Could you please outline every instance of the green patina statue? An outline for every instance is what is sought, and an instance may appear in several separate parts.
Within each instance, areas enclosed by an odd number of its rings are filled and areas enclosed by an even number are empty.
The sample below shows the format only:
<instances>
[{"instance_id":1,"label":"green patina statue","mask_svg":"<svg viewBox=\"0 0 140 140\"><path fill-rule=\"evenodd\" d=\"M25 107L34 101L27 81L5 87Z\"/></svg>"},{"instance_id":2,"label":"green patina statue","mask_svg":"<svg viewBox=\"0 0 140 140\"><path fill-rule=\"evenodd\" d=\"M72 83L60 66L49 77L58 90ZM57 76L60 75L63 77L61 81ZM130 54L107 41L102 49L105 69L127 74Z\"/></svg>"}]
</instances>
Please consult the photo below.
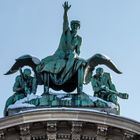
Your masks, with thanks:
<instances>
[{"instance_id":1,"label":"green patina statue","mask_svg":"<svg viewBox=\"0 0 140 140\"><path fill-rule=\"evenodd\" d=\"M117 105L118 104L117 100L117 96L123 99L128 99L128 95L127 93L123 93L117 92L115 86L112 82L111 77L109 73L104 72L103 68L97 68L96 70L96 74L92 77L91 81L92 87L94 91L94 96L97 97L98 97L106 101L111 102Z\"/></svg>"},{"instance_id":2,"label":"green patina statue","mask_svg":"<svg viewBox=\"0 0 140 140\"><path fill-rule=\"evenodd\" d=\"M35 94L36 92L37 85L44 85L44 91L42 95L39 99L34 99L34 101L28 102L38 106L45 106L49 107L56 106L80 107L78 106L85 107L109 107L107 103L100 101L101 105L90 96L83 92L83 84L88 84L92 79L92 86L96 96L106 101L109 101L113 103L117 104L117 96L121 98L128 98L128 94L118 93L115 88L111 81L110 74L108 73L104 73L102 68L96 70L96 75L92 77L92 74L96 66L100 64L104 64L116 73L121 74L121 73L116 66L111 60L111 59L104 55L100 54L96 54L86 60L79 58L80 52L80 47L82 42L82 38L77 34L78 29L80 29L80 21L76 20L72 20L69 27L68 17L67 15L68 11L71 7L68 2L64 2L63 6L64 10L63 25L63 29L59 45L54 54L43 59L41 61L37 58L30 55L24 55L18 58L15 63L5 75L13 74L19 70L21 71L21 75L17 76L15 84L13 89L15 94L8 99L6 103L6 108L11 104L15 103L18 100L23 98L32 93ZM22 72L20 69L25 66L29 66L34 70L35 77L30 77L31 71L25 70L22 75ZM58 96L62 93L53 94L49 91L49 87L56 91L63 90L65 95L61 98ZM70 93L77 89L77 92L73 94ZM103 79L100 81L99 79Z\"/></svg>"},{"instance_id":3,"label":"green patina statue","mask_svg":"<svg viewBox=\"0 0 140 140\"><path fill-rule=\"evenodd\" d=\"M77 87L77 93L82 93L83 85L83 83L87 84L90 80L92 75L92 72L97 65L100 64L104 64L115 72L119 74L121 74L121 73L117 68L115 64L107 57L101 54L96 54L91 57L87 60L82 59L78 57L80 53L80 47L82 42L82 38L78 35L77 34L78 29L80 29L80 21L76 20L72 20L70 26L72 27L69 27L69 25L67 13L71 6L68 5L68 2L65 2L63 6L64 10L63 27L63 31L60 40L59 46L57 50L56 50L54 54L43 59L41 61L37 58L29 55L25 55L20 57L16 60L16 62L6 74L6 75L15 73L17 71L21 68L25 66L30 66L34 71L37 80L37 84L40 85L44 85L44 94L42 95L49 93L49 88L51 88L57 91L62 90L66 92L73 92Z\"/></svg>"},{"instance_id":4,"label":"green patina statue","mask_svg":"<svg viewBox=\"0 0 140 140\"><path fill-rule=\"evenodd\" d=\"M31 76L31 70L27 68L23 70L25 71L23 73L21 69L20 70L20 75L17 76L15 80L15 82L13 88L13 92L16 92L10 97L9 97L6 103L6 107L4 108L6 108L10 105L15 103L18 100L22 99L28 95L31 94L36 94L37 85L36 80L36 78Z\"/></svg>"},{"instance_id":5,"label":"green patina statue","mask_svg":"<svg viewBox=\"0 0 140 140\"><path fill-rule=\"evenodd\" d=\"M76 76L77 78L77 73L79 74L78 79L77 91L78 93L82 92L83 78L83 67L85 64L85 60L77 58L80 53L80 47L82 42L82 38L78 35L77 34L78 29L80 29L80 21L76 20L71 21L71 28L70 30L67 13L71 6L68 5L68 2L65 2L63 6L64 10L63 25L63 31L60 40L59 46L58 48L52 56L49 56L43 59L38 67L37 66L37 71L44 74L43 78L44 76L45 93L49 93L49 92L48 88L50 83L50 85L54 85L54 89L56 90L60 88L60 87L66 91L68 92L72 91L74 87L68 82L72 77L75 73L75 77L73 77L73 82ZM49 79L46 77L50 77L49 83L48 83L47 79ZM61 86L64 85L65 83L65 86Z\"/></svg>"}]
</instances>

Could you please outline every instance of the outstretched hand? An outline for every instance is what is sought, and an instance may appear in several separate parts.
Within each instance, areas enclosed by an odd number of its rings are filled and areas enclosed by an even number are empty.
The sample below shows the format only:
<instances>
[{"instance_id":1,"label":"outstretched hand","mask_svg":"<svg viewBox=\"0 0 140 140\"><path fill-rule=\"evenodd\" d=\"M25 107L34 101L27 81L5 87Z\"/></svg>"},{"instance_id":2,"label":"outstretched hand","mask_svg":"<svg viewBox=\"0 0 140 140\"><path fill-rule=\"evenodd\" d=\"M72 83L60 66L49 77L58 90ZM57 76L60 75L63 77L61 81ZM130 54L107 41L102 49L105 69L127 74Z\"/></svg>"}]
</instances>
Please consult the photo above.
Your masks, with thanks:
<instances>
[{"instance_id":1,"label":"outstretched hand","mask_svg":"<svg viewBox=\"0 0 140 140\"><path fill-rule=\"evenodd\" d=\"M63 5L63 7L66 12L70 9L71 5L70 6L66 0Z\"/></svg>"}]
</instances>

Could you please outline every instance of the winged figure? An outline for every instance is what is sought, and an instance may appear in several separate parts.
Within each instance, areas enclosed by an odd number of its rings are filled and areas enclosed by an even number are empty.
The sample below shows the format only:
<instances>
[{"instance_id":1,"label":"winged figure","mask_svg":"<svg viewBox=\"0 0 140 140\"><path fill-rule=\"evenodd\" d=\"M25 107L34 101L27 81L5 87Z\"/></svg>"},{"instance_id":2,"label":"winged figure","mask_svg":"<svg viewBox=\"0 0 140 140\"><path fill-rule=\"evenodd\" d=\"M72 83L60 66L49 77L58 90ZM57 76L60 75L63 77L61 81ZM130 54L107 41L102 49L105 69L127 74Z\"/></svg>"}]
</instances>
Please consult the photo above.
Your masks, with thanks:
<instances>
[{"instance_id":1,"label":"winged figure","mask_svg":"<svg viewBox=\"0 0 140 140\"><path fill-rule=\"evenodd\" d=\"M55 90L63 90L66 92L71 92L75 90L77 87L77 92L80 93L82 92L83 83L87 84L90 80L91 78L92 72L97 65L99 64L103 64L107 66L115 72L119 74L121 73L110 59L104 55L100 54L96 54L87 60L79 58L80 51L80 47L82 42L82 38L78 35L77 34L78 29L80 29L80 21L76 20L72 20L69 28L69 25L67 13L71 6L66 1L63 6L64 10L63 23L63 30L58 48L53 55L47 57L41 60L41 61L37 58L30 55L25 55L18 58L15 63L11 68L6 74L6 75L15 73L16 72L21 68L25 66L29 66L34 70L36 77L38 85L44 85L44 93L50 92L49 91L49 87Z\"/></svg>"},{"instance_id":2,"label":"winged figure","mask_svg":"<svg viewBox=\"0 0 140 140\"><path fill-rule=\"evenodd\" d=\"M82 79L82 85L83 83L87 84L89 83L91 79L92 73L96 66L100 64L104 64L115 72L119 74L121 74L121 73L116 66L109 58L104 55L100 54L96 54L87 60L84 60L85 64L84 67L82 64L78 67L77 71L70 73L68 78L66 78L64 82L60 81L60 83L57 81L56 83L55 80L52 78L58 78L56 79L58 80L62 77L65 68L64 68L57 73L55 71L54 73L42 71L38 71L39 68L42 67L44 59L41 61L37 58L30 55L25 55L18 58L17 58L15 63L14 64L7 73L4 74L7 75L15 73L21 68L25 66L28 66L32 68L34 72L37 79L37 84L39 85L43 85L49 88L49 87L55 90L63 90L67 92L71 92L75 90L79 86L78 84L78 80L81 79ZM78 71L82 68L79 67L83 67L82 72L78 75ZM46 76L46 77L43 76L47 75ZM53 72L53 69L52 70Z\"/></svg>"}]
</instances>

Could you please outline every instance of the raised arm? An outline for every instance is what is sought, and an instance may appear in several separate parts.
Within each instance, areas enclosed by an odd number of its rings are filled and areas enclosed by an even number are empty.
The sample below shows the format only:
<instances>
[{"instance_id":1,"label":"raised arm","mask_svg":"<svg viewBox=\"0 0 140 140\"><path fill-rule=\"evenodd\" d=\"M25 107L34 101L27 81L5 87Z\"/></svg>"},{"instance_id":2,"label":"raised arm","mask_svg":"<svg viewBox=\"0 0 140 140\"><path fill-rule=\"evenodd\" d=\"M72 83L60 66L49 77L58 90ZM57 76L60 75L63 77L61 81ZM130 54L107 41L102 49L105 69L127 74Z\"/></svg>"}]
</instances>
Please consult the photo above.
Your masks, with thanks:
<instances>
[{"instance_id":1,"label":"raised arm","mask_svg":"<svg viewBox=\"0 0 140 140\"><path fill-rule=\"evenodd\" d=\"M63 32L67 31L69 27L68 18L67 13L71 6L72 5L68 5L68 2L64 2L63 6L64 10L63 24Z\"/></svg>"}]
</instances>

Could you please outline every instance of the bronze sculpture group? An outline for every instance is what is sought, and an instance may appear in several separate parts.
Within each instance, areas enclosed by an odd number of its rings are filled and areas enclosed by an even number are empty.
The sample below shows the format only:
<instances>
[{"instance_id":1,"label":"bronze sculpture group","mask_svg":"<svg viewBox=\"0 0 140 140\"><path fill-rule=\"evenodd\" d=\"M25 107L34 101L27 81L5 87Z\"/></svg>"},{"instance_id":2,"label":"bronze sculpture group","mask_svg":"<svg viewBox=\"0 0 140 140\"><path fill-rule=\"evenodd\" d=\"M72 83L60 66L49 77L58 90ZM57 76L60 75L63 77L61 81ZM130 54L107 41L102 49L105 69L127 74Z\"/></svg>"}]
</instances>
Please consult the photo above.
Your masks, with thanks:
<instances>
[{"instance_id":1,"label":"bronze sculpture group","mask_svg":"<svg viewBox=\"0 0 140 140\"><path fill-rule=\"evenodd\" d=\"M100 68L100 67L96 69L96 74L92 77L91 82L94 93L94 96L97 97L98 97L106 101L111 102L115 104L118 104L117 100L117 96L123 99L127 99L128 98L128 94L127 93L123 93L117 92L117 91L114 84L112 82L110 74L106 72L104 72L103 68Z\"/></svg>"},{"instance_id":2,"label":"bronze sculpture group","mask_svg":"<svg viewBox=\"0 0 140 140\"><path fill-rule=\"evenodd\" d=\"M78 29L80 29L80 21L76 20L72 20L69 28L69 23L67 13L71 6L66 1L63 6L64 10L63 25L63 29L58 48L53 55L49 56L45 58L40 61L38 58L27 55L22 56L17 59L15 63L12 67L5 75L12 74L20 70L20 76L17 75L13 90L15 94L7 100L6 107L14 103L18 100L27 96L27 94L36 93L37 85L44 85L44 91L43 96L49 95L49 87L57 91L62 90L68 93L70 93L77 89L77 94L83 94L83 83L87 84L91 81L94 92L94 96L98 97L106 101L112 102L117 104L117 96L125 99L128 98L128 94L118 93L116 90L114 85L112 84L109 73L103 73L103 68L98 68L96 71L96 75L92 76L92 73L96 66L100 64L104 64L115 72L119 74L121 73L117 68L113 62L107 57L101 54L96 54L87 60L79 58L80 52L80 47L82 42L82 38L77 34ZM29 69L25 69L23 73L21 69L25 66L31 67L34 72L35 77L31 77L31 72Z\"/></svg>"}]
</instances>

